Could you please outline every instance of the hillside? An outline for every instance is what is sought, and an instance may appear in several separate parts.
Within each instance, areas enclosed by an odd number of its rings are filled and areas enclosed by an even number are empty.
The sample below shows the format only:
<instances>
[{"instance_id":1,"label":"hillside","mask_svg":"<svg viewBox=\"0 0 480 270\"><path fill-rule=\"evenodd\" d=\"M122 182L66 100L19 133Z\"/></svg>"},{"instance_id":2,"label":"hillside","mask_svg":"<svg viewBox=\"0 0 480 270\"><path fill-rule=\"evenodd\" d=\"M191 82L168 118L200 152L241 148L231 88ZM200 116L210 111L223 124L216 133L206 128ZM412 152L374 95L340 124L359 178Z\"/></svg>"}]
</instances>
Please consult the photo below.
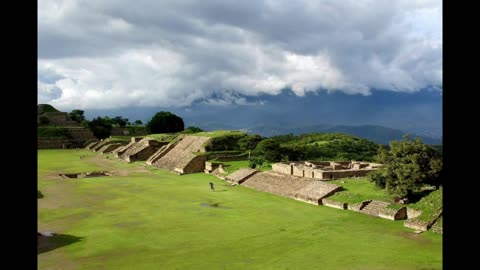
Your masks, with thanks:
<instances>
[{"instance_id":1,"label":"hillside","mask_svg":"<svg viewBox=\"0 0 480 270\"><path fill-rule=\"evenodd\" d=\"M373 161L378 149L379 145L371 141L347 134L335 133L310 133L296 136L291 134L274 136L269 139L274 146L277 142L280 147L270 147L271 150L263 150L270 152L270 156L282 156L282 160L288 157L289 161L300 160L320 160L343 161L355 160L368 161ZM262 146L263 141L257 146L256 151L262 150L258 148Z\"/></svg>"},{"instance_id":2,"label":"hillside","mask_svg":"<svg viewBox=\"0 0 480 270\"><path fill-rule=\"evenodd\" d=\"M305 133L317 132L328 133L333 133L337 132L349 134L373 141L373 142L386 145L393 140L401 140L403 136L407 133L398 129L394 129L382 126L374 125L362 125L358 126L340 125L336 125L318 124L320 125L303 126L299 127L289 126L259 125L245 129L250 133L259 134L263 136L273 136L292 133L292 134L297 135ZM438 145L442 144L442 139L423 136L417 136L414 134L409 134L413 137L420 137L425 144L434 144Z\"/></svg>"}]
</instances>

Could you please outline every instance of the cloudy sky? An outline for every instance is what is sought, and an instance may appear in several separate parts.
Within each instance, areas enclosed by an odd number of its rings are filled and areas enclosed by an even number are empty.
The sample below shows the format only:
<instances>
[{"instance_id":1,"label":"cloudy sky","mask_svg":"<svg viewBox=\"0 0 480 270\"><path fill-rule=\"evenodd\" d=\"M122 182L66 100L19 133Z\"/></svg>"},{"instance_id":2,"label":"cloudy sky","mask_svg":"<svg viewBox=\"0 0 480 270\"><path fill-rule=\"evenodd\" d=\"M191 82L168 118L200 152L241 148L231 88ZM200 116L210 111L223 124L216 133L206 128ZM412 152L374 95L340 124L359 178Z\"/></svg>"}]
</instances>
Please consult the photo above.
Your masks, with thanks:
<instances>
[{"instance_id":1,"label":"cloudy sky","mask_svg":"<svg viewBox=\"0 0 480 270\"><path fill-rule=\"evenodd\" d=\"M154 106L180 108L202 101L214 105L241 104L247 102L245 97L274 96L289 88L298 97L321 91L346 93L360 96L374 95L376 90L415 93L428 87L442 91L442 0L410 0L311 0L291 1L287 0L241 1L215 0L147 0L125 1L121 0L83 1L42 0L38 2L38 102L51 104L64 111L75 109L105 109Z\"/></svg>"}]
</instances>

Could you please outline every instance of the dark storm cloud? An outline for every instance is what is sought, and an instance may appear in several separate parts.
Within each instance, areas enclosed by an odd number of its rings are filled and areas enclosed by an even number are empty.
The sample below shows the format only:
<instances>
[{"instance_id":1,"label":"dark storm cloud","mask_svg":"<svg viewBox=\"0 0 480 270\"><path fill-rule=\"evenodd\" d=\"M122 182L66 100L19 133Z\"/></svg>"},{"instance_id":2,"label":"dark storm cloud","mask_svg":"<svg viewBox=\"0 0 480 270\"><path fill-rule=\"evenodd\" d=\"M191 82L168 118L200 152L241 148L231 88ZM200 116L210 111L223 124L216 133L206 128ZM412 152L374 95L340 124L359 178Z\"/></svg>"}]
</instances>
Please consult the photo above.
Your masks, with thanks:
<instances>
[{"instance_id":1,"label":"dark storm cloud","mask_svg":"<svg viewBox=\"0 0 480 270\"><path fill-rule=\"evenodd\" d=\"M433 85L442 86L442 1L267 1L157 1L153 0L125 1L52 1L39 1L39 21L38 25L39 45L39 97L49 97L50 87L62 89L62 95L50 101L58 107L101 108L128 106L186 106L197 100L207 99L216 93L229 92L227 102L243 102L230 99L239 95L279 94L283 88L290 88L299 96L321 89L356 94L369 94L372 88L412 92ZM47 76L48 71L57 77Z\"/></svg>"}]
</instances>

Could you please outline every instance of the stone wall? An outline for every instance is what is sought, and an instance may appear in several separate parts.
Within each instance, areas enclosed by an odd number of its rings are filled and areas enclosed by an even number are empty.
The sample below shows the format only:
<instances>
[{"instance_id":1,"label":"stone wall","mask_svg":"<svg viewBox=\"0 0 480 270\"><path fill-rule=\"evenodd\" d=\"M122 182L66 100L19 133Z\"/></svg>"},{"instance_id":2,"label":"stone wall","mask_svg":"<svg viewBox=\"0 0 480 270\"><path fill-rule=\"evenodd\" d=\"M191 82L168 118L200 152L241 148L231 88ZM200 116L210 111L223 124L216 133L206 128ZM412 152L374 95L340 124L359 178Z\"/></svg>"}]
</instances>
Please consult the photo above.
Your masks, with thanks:
<instances>
[{"instance_id":1,"label":"stone wall","mask_svg":"<svg viewBox=\"0 0 480 270\"><path fill-rule=\"evenodd\" d=\"M415 218L411 219L409 219L405 220L404 225L406 227L416 230L423 231L427 231L428 229L428 222L419 220Z\"/></svg>"},{"instance_id":2,"label":"stone wall","mask_svg":"<svg viewBox=\"0 0 480 270\"><path fill-rule=\"evenodd\" d=\"M297 162L288 164L284 163L276 163L271 166L273 171L288 175L292 175L300 177L312 178L322 180L327 180L344 178L355 177L362 177L375 170L375 169L368 167L370 163L353 162L331 162L327 161L317 162L310 162L307 161L303 162Z\"/></svg>"},{"instance_id":3,"label":"stone wall","mask_svg":"<svg viewBox=\"0 0 480 270\"><path fill-rule=\"evenodd\" d=\"M382 211L378 214L378 216L385 219L394 220L403 220L407 219L406 207L403 207L399 209L395 209L387 208Z\"/></svg>"},{"instance_id":4,"label":"stone wall","mask_svg":"<svg viewBox=\"0 0 480 270\"><path fill-rule=\"evenodd\" d=\"M309 178L315 178L314 175L315 170L313 168L307 167L305 166L303 169L304 173L304 177Z\"/></svg>"},{"instance_id":5,"label":"stone wall","mask_svg":"<svg viewBox=\"0 0 480 270\"><path fill-rule=\"evenodd\" d=\"M68 138L50 137L45 137L41 138L38 138L38 143L37 148L40 149L63 149L72 148L72 144Z\"/></svg>"},{"instance_id":6,"label":"stone wall","mask_svg":"<svg viewBox=\"0 0 480 270\"><path fill-rule=\"evenodd\" d=\"M321 201L321 202L323 205L335 208L342 209L347 209L348 204L344 202L340 202L325 198L324 197Z\"/></svg>"},{"instance_id":7,"label":"stone wall","mask_svg":"<svg viewBox=\"0 0 480 270\"><path fill-rule=\"evenodd\" d=\"M406 212L407 216L408 219L412 219L417 217L421 215L422 213L422 211L413 209L409 207L405 207L407 208Z\"/></svg>"},{"instance_id":8,"label":"stone wall","mask_svg":"<svg viewBox=\"0 0 480 270\"><path fill-rule=\"evenodd\" d=\"M139 129L137 128L135 132L131 132L128 128L114 127L113 127L110 133L112 137L113 136L129 136L127 135L134 136L143 136L148 135L148 132L144 129L143 128Z\"/></svg>"},{"instance_id":9,"label":"stone wall","mask_svg":"<svg viewBox=\"0 0 480 270\"><path fill-rule=\"evenodd\" d=\"M38 123L40 118L40 117L44 117L48 118L49 122L48 126L80 126L80 124L74 121L72 121L67 112L45 112L38 116Z\"/></svg>"},{"instance_id":10,"label":"stone wall","mask_svg":"<svg viewBox=\"0 0 480 270\"><path fill-rule=\"evenodd\" d=\"M204 170L205 161L207 160L207 156L203 155L197 155L199 156L195 156L189 160L186 164L180 167L175 167L175 171L180 173L183 174L195 173L200 172Z\"/></svg>"},{"instance_id":11,"label":"stone wall","mask_svg":"<svg viewBox=\"0 0 480 270\"><path fill-rule=\"evenodd\" d=\"M304 177L304 170L302 165L298 165L296 164L294 165L293 166L293 175L296 176L300 177Z\"/></svg>"},{"instance_id":12,"label":"stone wall","mask_svg":"<svg viewBox=\"0 0 480 270\"><path fill-rule=\"evenodd\" d=\"M68 138L60 137L38 137L37 144L37 149L53 149L74 148L84 148L84 143L90 140L96 139L93 134L90 130L82 127L66 127L61 129L67 130Z\"/></svg>"},{"instance_id":13,"label":"stone wall","mask_svg":"<svg viewBox=\"0 0 480 270\"><path fill-rule=\"evenodd\" d=\"M292 164L279 163L276 163L272 164L272 171L273 171L284 174L288 175L292 175L293 173Z\"/></svg>"},{"instance_id":14,"label":"stone wall","mask_svg":"<svg viewBox=\"0 0 480 270\"><path fill-rule=\"evenodd\" d=\"M210 172L216 169L221 163L215 162L207 162L209 161L205 162L205 170L209 171Z\"/></svg>"}]
</instances>

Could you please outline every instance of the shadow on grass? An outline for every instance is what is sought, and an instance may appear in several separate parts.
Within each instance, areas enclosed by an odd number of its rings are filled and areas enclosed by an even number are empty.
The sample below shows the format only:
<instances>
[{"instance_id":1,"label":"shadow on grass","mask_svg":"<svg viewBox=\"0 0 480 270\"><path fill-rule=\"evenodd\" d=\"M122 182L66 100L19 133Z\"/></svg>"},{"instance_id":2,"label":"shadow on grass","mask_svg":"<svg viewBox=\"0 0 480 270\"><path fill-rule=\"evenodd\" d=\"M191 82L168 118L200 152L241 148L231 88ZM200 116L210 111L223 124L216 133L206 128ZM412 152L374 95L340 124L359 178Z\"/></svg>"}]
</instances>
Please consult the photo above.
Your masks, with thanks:
<instances>
[{"instance_id":1,"label":"shadow on grass","mask_svg":"<svg viewBox=\"0 0 480 270\"><path fill-rule=\"evenodd\" d=\"M409 199L409 203L415 203L435 190L420 190L422 191L418 191L412 192L412 194L408 197Z\"/></svg>"},{"instance_id":2,"label":"shadow on grass","mask_svg":"<svg viewBox=\"0 0 480 270\"><path fill-rule=\"evenodd\" d=\"M43 198L44 197L42 193L38 190L37 191L37 199Z\"/></svg>"},{"instance_id":3,"label":"shadow on grass","mask_svg":"<svg viewBox=\"0 0 480 270\"><path fill-rule=\"evenodd\" d=\"M81 241L84 237L79 237L71 235L63 234L54 234L51 236L46 236L39 233L38 232L37 239L37 254L39 254L53 250L62 247Z\"/></svg>"}]
</instances>

